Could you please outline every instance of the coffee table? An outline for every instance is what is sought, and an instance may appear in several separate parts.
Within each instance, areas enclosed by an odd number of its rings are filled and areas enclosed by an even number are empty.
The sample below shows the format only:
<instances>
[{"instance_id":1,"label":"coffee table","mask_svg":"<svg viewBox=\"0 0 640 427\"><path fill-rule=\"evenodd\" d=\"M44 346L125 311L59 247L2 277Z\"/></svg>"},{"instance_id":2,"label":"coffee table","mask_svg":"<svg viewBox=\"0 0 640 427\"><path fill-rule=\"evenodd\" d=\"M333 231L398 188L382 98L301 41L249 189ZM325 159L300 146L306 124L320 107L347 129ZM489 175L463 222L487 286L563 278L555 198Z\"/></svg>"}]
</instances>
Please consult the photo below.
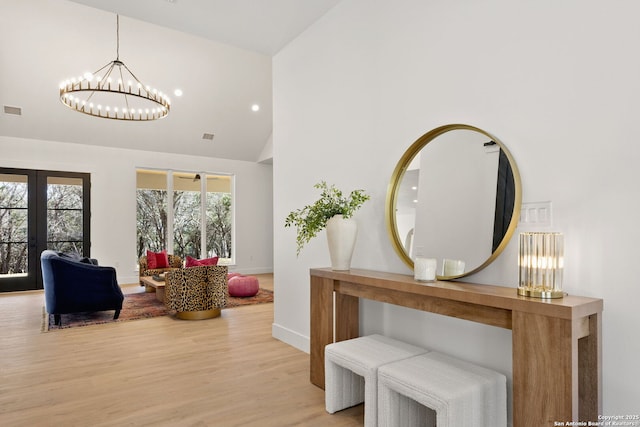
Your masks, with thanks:
<instances>
[{"instance_id":1,"label":"coffee table","mask_svg":"<svg viewBox=\"0 0 640 427\"><path fill-rule=\"evenodd\" d=\"M158 281L154 280L152 276L144 276L140 278L141 282L145 285L145 292L156 292L156 298L161 302L165 303L165 281Z\"/></svg>"}]
</instances>

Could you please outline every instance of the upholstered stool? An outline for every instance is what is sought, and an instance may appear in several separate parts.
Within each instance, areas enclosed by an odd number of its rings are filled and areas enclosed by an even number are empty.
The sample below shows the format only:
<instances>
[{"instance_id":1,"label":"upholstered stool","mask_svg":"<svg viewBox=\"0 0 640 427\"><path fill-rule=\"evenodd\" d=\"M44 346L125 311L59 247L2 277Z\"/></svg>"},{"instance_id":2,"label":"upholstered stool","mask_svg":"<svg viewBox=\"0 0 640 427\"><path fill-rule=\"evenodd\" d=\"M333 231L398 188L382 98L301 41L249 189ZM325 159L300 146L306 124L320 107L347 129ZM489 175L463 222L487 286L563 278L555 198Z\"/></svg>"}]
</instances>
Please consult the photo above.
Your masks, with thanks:
<instances>
[{"instance_id":1,"label":"upholstered stool","mask_svg":"<svg viewBox=\"0 0 640 427\"><path fill-rule=\"evenodd\" d=\"M364 426L377 427L377 369L382 365L407 358L427 352L427 350L399 341L379 335L372 335L343 341L330 344L325 347L325 402L327 412L332 413L364 402Z\"/></svg>"},{"instance_id":2,"label":"upholstered stool","mask_svg":"<svg viewBox=\"0 0 640 427\"><path fill-rule=\"evenodd\" d=\"M236 297L248 297L253 296L257 294L259 289L259 284L258 279L254 276L235 276L228 280L228 285L229 295Z\"/></svg>"},{"instance_id":3,"label":"upholstered stool","mask_svg":"<svg viewBox=\"0 0 640 427\"><path fill-rule=\"evenodd\" d=\"M381 366L378 371L378 425L396 427L422 425L444 427L499 427L507 425L506 376L493 371L434 351L426 354Z\"/></svg>"}]
</instances>

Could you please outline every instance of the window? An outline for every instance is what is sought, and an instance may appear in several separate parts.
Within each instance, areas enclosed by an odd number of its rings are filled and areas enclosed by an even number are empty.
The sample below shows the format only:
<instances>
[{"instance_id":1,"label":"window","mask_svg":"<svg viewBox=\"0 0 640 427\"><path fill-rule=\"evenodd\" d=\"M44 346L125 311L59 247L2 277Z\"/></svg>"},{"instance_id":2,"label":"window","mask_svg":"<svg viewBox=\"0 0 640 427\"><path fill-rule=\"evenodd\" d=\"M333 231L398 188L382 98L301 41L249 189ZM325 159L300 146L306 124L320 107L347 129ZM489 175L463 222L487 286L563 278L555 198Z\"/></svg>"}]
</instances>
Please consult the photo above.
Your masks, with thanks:
<instances>
[{"instance_id":1,"label":"window","mask_svg":"<svg viewBox=\"0 0 640 427\"><path fill-rule=\"evenodd\" d=\"M139 170L137 173L137 190L136 194L137 206L137 250L138 258L146 253L146 250L157 252L167 248L167 214L168 210L167 205L167 173L162 171L145 171Z\"/></svg>"},{"instance_id":2,"label":"window","mask_svg":"<svg viewBox=\"0 0 640 427\"><path fill-rule=\"evenodd\" d=\"M27 258L29 236L28 229L28 177L24 175L1 174L0 180L0 274L3 278L10 275L25 275L28 267L28 256Z\"/></svg>"},{"instance_id":3,"label":"window","mask_svg":"<svg viewBox=\"0 0 640 427\"><path fill-rule=\"evenodd\" d=\"M148 250L157 251L166 250L185 259L187 255L198 258L218 256L221 264L233 264L233 188L234 180L232 175L138 169L137 174L137 255L142 256Z\"/></svg>"},{"instance_id":4,"label":"window","mask_svg":"<svg viewBox=\"0 0 640 427\"><path fill-rule=\"evenodd\" d=\"M80 254L85 254L83 234L84 217L83 204L83 182L81 178L54 177L49 176L47 180L47 248L63 252L76 252Z\"/></svg>"}]
</instances>

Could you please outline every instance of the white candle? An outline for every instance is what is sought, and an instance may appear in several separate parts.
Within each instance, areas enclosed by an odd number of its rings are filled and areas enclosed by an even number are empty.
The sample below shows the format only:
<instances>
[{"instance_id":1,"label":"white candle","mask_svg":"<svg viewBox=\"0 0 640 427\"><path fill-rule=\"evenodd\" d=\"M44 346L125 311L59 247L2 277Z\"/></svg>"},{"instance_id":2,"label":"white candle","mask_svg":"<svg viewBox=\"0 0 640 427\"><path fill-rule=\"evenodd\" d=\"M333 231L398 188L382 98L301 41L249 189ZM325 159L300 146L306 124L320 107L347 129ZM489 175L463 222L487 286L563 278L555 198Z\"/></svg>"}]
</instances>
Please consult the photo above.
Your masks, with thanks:
<instances>
[{"instance_id":1,"label":"white candle","mask_svg":"<svg viewBox=\"0 0 640 427\"><path fill-rule=\"evenodd\" d=\"M414 279L417 281L435 281L436 277L436 272L437 260L432 258L416 257L414 264Z\"/></svg>"}]
</instances>

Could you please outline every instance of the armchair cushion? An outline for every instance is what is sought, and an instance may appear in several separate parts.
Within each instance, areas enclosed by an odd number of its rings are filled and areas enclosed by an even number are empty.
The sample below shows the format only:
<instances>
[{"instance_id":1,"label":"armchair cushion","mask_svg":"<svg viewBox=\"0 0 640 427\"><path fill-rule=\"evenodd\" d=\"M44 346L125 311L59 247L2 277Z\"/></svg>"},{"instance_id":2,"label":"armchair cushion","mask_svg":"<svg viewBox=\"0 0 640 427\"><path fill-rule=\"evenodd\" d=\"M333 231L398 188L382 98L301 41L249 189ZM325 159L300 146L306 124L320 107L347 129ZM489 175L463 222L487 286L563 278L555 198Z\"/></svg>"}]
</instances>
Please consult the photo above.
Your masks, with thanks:
<instances>
[{"instance_id":1,"label":"armchair cushion","mask_svg":"<svg viewBox=\"0 0 640 427\"><path fill-rule=\"evenodd\" d=\"M64 252L57 252L57 253L60 257L67 258L74 261L89 264L98 265L98 263L97 259L90 258L81 256L79 253L75 252L66 253Z\"/></svg>"},{"instance_id":2,"label":"armchair cushion","mask_svg":"<svg viewBox=\"0 0 640 427\"><path fill-rule=\"evenodd\" d=\"M146 254L147 254L148 269L168 268L170 266L169 263L168 256L165 249L164 251L158 253L147 250Z\"/></svg>"},{"instance_id":3,"label":"armchair cushion","mask_svg":"<svg viewBox=\"0 0 640 427\"><path fill-rule=\"evenodd\" d=\"M189 268L190 267L200 266L213 265L217 265L219 258L220 257L216 257L201 259L196 259L190 256L186 257L185 267Z\"/></svg>"}]
</instances>

